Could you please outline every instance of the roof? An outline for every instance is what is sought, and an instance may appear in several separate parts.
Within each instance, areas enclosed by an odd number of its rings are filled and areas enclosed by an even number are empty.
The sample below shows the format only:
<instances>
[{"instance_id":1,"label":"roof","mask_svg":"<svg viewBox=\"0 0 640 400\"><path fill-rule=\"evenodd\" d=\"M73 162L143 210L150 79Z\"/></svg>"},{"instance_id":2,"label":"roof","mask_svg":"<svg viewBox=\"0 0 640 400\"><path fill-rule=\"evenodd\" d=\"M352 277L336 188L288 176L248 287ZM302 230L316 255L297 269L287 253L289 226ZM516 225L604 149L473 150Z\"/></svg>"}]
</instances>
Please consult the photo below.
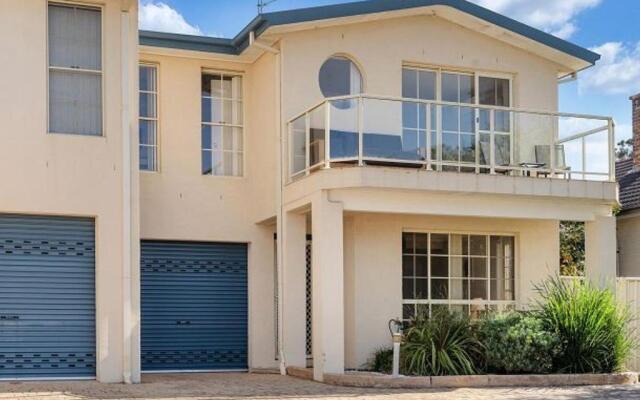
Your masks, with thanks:
<instances>
[{"instance_id":1,"label":"roof","mask_svg":"<svg viewBox=\"0 0 640 400\"><path fill-rule=\"evenodd\" d=\"M452 8L480 19L583 61L591 65L600 59L600 55L589 50L472 3L466 0L369 0L357 2L266 13L257 16L233 38L227 39L144 31L140 31L140 44L142 45L219 53L234 55L239 55L249 46L249 34L253 31L257 37L271 27L308 22L410 9L414 8L434 6L443 6Z\"/></svg>"},{"instance_id":2,"label":"roof","mask_svg":"<svg viewBox=\"0 0 640 400\"><path fill-rule=\"evenodd\" d=\"M634 168L633 159L628 159L626 160L616 162L616 179L619 185L619 197L623 213L637 209L640 209L640 169Z\"/></svg>"}]
</instances>

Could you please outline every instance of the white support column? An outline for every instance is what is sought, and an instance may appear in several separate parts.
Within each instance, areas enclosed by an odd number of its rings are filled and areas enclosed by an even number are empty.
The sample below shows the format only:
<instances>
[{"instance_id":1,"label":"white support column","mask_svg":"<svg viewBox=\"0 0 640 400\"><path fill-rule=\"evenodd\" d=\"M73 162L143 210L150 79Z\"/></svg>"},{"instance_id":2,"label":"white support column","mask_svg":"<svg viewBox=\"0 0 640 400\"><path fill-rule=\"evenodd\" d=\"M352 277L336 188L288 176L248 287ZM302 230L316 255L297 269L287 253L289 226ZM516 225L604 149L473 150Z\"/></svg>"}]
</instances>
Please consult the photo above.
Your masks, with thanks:
<instances>
[{"instance_id":1,"label":"white support column","mask_svg":"<svg viewBox=\"0 0 640 400\"><path fill-rule=\"evenodd\" d=\"M585 273L587 278L601 287L614 287L616 276L616 219L612 216L599 216L594 220L585 222Z\"/></svg>"},{"instance_id":2,"label":"white support column","mask_svg":"<svg viewBox=\"0 0 640 400\"><path fill-rule=\"evenodd\" d=\"M284 355L287 366L306 367L306 260L306 215L286 211L283 216L284 221L283 238L283 306L283 333Z\"/></svg>"},{"instance_id":3,"label":"white support column","mask_svg":"<svg viewBox=\"0 0 640 400\"><path fill-rule=\"evenodd\" d=\"M344 373L344 280L343 257L343 208L341 203L331 202L326 191L322 191L312 200L312 234L313 238L312 271L312 321L314 380L323 381L324 373Z\"/></svg>"}]
</instances>

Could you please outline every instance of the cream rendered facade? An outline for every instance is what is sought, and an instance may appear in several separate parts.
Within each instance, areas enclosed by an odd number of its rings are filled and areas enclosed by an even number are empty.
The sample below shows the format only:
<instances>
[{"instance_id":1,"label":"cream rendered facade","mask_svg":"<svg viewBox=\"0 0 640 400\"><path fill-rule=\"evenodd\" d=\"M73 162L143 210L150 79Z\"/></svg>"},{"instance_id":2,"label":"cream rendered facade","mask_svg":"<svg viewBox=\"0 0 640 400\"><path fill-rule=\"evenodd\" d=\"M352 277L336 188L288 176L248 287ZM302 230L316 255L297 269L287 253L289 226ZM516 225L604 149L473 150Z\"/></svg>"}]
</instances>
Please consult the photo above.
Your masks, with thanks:
<instances>
[{"instance_id":1,"label":"cream rendered facade","mask_svg":"<svg viewBox=\"0 0 640 400\"><path fill-rule=\"evenodd\" d=\"M334 55L347 56L357 64L363 76L363 93L402 97L402 66L409 65L510 77L513 107L556 112L558 77L575 72L583 65L561 52L527 40L445 6L430 7L285 24L268 28L256 39L252 32L247 47L237 55L179 46L137 45L136 2L104 1L104 94L105 136L90 137L47 134L46 0L32 0L0 4L0 32L13 40L2 42L2 53L10 55L3 65L1 101L4 128L0 134L1 213L89 216L96 219L97 379L104 382L140 381L140 301L139 240L246 243L248 247L248 368L256 369L306 365L305 259L306 234L313 235L312 298L313 361L315 378L322 381L324 373L362 367L375 349L390 343L386 321L402 315L402 232L435 232L508 235L515 237L515 303L518 308L527 307L535 297L532 285L559 270L559 220L578 220L587 222L587 273L602 282L615 276L615 222L610 210L616 199L615 183L504 175L432 171L381 166L341 167L319 170L297 180L288 180L287 121L324 98L318 85L318 71L325 60ZM238 177L210 176L201 173L201 78L203 71L232 73L243 76L244 174ZM137 62L158 66L158 172L139 172L137 166Z\"/></svg>"}]
</instances>

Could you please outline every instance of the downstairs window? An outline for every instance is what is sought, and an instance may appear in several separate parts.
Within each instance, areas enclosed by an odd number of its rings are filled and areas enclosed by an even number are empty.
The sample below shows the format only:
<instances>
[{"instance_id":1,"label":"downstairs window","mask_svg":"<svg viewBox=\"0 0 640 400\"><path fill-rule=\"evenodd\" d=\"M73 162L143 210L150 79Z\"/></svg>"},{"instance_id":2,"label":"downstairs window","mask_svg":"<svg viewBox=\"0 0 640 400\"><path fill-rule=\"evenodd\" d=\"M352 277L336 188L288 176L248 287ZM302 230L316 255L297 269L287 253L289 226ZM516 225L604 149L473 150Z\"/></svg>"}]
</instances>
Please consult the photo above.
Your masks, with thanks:
<instances>
[{"instance_id":1,"label":"downstairs window","mask_svg":"<svg viewBox=\"0 0 640 400\"><path fill-rule=\"evenodd\" d=\"M402 268L403 320L408 321L418 315L429 315L439 308L448 308L466 313L476 318L485 310L502 310L515 308L514 250L515 240L513 236L440 233L420 233L404 232L402 239Z\"/></svg>"}]
</instances>

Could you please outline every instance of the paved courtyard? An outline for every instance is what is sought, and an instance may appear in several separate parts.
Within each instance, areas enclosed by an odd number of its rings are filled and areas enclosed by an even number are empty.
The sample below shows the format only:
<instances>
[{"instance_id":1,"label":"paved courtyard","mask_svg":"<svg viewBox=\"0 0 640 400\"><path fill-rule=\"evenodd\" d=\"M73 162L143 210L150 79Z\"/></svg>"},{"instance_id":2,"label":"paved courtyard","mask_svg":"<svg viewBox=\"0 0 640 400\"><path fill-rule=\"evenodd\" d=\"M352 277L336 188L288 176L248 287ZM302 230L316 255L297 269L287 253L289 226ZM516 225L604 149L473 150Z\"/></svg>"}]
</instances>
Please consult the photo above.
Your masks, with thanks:
<instances>
[{"instance_id":1,"label":"paved courtyard","mask_svg":"<svg viewBox=\"0 0 640 400\"><path fill-rule=\"evenodd\" d=\"M72 382L0 383L0 399L41 400L138 399L156 400L255 399L265 400L274 399L323 399L336 400L345 399L354 400L367 399L384 400L391 399L412 400L416 399L437 400L460 400L473 399L482 400L515 399L534 400L551 399L558 400L581 399L640 399L640 386L577 387L563 388L511 388L473 389L401 390L364 389L335 387L303 380L275 375L255 374L187 374L183 375L146 375L140 385L101 384L94 382Z\"/></svg>"}]
</instances>

